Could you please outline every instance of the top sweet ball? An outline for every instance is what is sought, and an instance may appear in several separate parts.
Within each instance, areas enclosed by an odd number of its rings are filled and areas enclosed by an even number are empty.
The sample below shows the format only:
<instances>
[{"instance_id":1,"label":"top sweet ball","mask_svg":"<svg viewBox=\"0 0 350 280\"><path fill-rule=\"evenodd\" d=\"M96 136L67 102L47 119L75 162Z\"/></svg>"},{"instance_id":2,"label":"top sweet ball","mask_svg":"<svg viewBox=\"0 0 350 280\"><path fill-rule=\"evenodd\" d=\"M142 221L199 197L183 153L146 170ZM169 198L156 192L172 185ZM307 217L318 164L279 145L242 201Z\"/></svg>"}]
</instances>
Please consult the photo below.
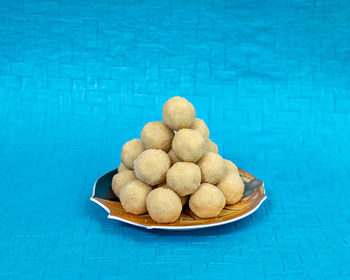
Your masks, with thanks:
<instances>
[{"instance_id":1,"label":"top sweet ball","mask_svg":"<svg viewBox=\"0 0 350 280\"><path fill-rule=\"evenodd\" d=\"M168 127L172 129L177 130L184 128L190 128L193 124L195 120L195 110L192 104L184 98L176 96L170 99L164 104L162 112L164 122Z\"/></svg>"}]
</instances>

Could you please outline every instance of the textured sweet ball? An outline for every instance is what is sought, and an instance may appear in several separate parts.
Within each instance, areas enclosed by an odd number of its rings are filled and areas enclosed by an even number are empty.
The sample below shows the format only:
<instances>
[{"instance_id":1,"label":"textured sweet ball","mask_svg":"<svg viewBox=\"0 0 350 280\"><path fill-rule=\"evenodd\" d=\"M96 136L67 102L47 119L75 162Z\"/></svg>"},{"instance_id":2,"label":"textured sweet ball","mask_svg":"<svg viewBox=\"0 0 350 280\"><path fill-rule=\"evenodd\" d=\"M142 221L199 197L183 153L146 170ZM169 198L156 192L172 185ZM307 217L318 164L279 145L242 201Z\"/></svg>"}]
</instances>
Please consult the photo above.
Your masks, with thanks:
<instances>
[{"instance_id":1,"label":"textured sweet ball","mask_svg":"<svg viewBox=\"0 0 350 280\"><path fill-rule=\"evenodd\" d=\"M176 221L180 215L182 210L182 205L181 201L179 197L175 192L167 188L161 187L155 189L151 191L147 197L146 201L147 209L149 214L153 220L159 223L171 223Z\"/></svg>"},{"instance_id":2,"label":"textured sweet ball","mask_svg":"<svg viewBox=\"0 0 350 280\"><path fill-rule=\"evenodd\" d=\"M195 117L195 110L192 104L184 98L176 96L170 99L164 104L162 112L164 121L167 126L172 129L178 130L182 128L187 128L191 127L194 121Z\"/></svg>"},{"instance_id":3,"label":"textured sweet ball","mask_svg":"<svg viewBox=\"0 0 350 280\"><path fill-rule=\"evenodd\" d=\"M168 186L173 190L180 196L185 196L191 194L196 191L199 186L201 182L201 171L199 167L195 164L190 162L178 162L173 165L168 171L166 175L166 181Z\"/></svg>"},{"instance_id":4,"label":"textured sweet ball","mask_svg":"<svg viewBox=\"0 0 350 280\"><path fill-rule=\"evenodd\" d=\"M197 162L201 158L204 153L205 149L205 142L203 137L199 131L191 129L180 129L175 135L172 142L172 148L175 153L177 157L183 161L190 162Z\"/></svg>"},{"instance_id":5,"label":"textured sweet ball","mask_svg":"<svg viewBox=\"0 0 350 280\"><path fill-rule=\"evenodd\" d=\"M209 139L207 141L207 151L210 152L218 153L218 147L214 142Z\"/></svg>"},{"instance_id":6,"label":"textured sweet ball","mask_svg":"<svg viewBox=\"0 0 350 280\"><path fill-rule=\"evenodd\" d=\"M164 151L167 152L170 150L173 137L174 137L174 131L169 128L161 121L156 121L154 122L150 122L146 124L142 130L141 135L141 139L144 145L145 149L159 149Z\"/></svg>"},{"instance_id":7,"label":"textured sweet ball","mask_svg":"<svg viewBox=\"0 0 350 280\"><path fill-rule=\"evenodd\" d=\"M122 148L121 159L121 160L126 167L130 169L133 169L134 162L138 155L144 151L144 146L141 140L139 139L132 139L124 144Z\"/></svg>"},{"instance_id":8,"label":"textured sweet ball","mask_svg":"<svg viewBox=\"0 0 350 280\"><path fill-rule=\"evenodd\" d=\"M200 132L205 139L209 138L209 130L207 126L203 120L196 117L191 128Z\"/></svg>"},{"instance_id":9,"label":"textured sweet ball","mask_svg":"<svg viewBox=\"0 0 350 280\"><path fill-rule=\"evenodd\" d=\"M134 171L137 178L142 181L149 185L153 186L161 183L165 181L167 171L170 168L171 162L168 154L161 150L150 149L141 153L136 159L134 163Z\"/></svg>"},{"instance_id":10,"label":"textured sweet ball","mask_svg":"<svg viewBox=\"0 0 350 280\"><path fill-rule=\"evenodd\" d=\"M131 170L129 169L121 162L118 168L118 172L126 171L127 170Z\"/></svg>"},{"instance_id":11,"label":"textured sweet ball","mask_svg":"<svg viewBox=\"0 0 350 280\"><path fill-rule=\"evenodd\" d=\"M131 170L125 170L114 175L112 181L112 189L116 196L119 197L120 195L120 191L123 186L129 182L136 179L136 177L133 171Z\"/></svg>"},{"instance_id":12,"label":"textured sweet ball","mask_svg":"<svg viewBox=\"0 0 350 280\"><path fill-rule=\"evenodd\" d=\"M209 218L216 217L221 211L224 207L226 202L225 197L219 189L213 185L208 183L202 183L195 193L190 196L189 205L190 209L198 216L202 218Z\"/></svg>"},{"instance_id":13,"label":"textured sweet ball","mask_svg":"<svg viewBox=\"0 0 350 280\"><path fill-rule=\"evenodd\" d=\"M217 184L217 187L221 190L224 195L226 199L226 203L229 204L234 204L236 203L242 198L244 190L244 184L242 180L239 175L235 174L237 173L230 173L225 175L221 181Z\"/></svg>"},{"instance_id":14,"label":"textured sweet ball","mask_svg":"<svg viewBox=\"0 0 350 280\"><path fill-rule=\"evenodd\" d=\"M172 148L168 153L168 155L170 158L172 164L176 164L174 163L178 162L182 161L178 158Z\"/></svg>"},{"instance_id":15,"label":"textured sweet ball","mask_svg":"<svg viewBox=\"0 0 350 280\"><path fill-rule=\"evenodd\" d=\"M227 174L231 173L235 173L235 174L239 175L239 172L237 167L232 161L225 159L224 158L225 168L225 173Z\"/></svg>"},{"instance_id":16,"label":"textured sweet ball","mask_svg":"<svg viewBox=\"0 0 350 280\"><path fill-rule=\"evenodd\" d=\"M223 177L225 173L225 166L223 158L219 155L215 153L211 152L206 152L203 156L198 163L198 167L199 166L201 170L202 182L210 183L211 184L217 184Z\"/></svg>"},{"instance_id":17,"label":"textured sweet ball","mask_svg":"<svg viewBox=\"0 0 350 280\"><path fill-rule=\"evenodd\" d=\"M120 199L122 206L126 212L128 212L134 214L142 214L147 212L146 203L146 199L152 188L139 180L134 180L124 185L120 191Z\"/></svg>"},{"instance_id":18,"label":"textured sweet ball","mask_svg":"<svg viewBox=\"0 0 350 280\"><path fill-rule=\"evenodd\" d=\"M182 206L187 202L188 198L188 196L179 196L182 204ZM167 182L160 184L156 187L162 187L166 188L171 189L166 183Z\"/></svg>"}]
</instances>

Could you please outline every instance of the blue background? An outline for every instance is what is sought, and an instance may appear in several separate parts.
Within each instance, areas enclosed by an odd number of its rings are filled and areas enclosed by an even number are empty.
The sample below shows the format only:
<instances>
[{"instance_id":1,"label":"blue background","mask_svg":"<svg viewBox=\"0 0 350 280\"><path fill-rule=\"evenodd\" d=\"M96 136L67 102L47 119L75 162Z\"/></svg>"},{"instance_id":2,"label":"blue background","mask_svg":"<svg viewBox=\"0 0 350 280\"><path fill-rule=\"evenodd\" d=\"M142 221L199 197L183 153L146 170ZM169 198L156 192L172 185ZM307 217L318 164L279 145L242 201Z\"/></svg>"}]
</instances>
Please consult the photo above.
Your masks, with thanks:
<instances>
[{"instance_id":1,"label":"blue background","mask_svg":"<svg viewBox=\"0 0 350 280\"><path fill-rule=\"evenodd\" d=\"M350 231L349 199L350 191L350 5L348 1L69 1L21 1L3 0L0 4L0 227L0 278L9 279L217 279L222 276L237 279L350 279ZM121 146L127 140L137 137L146 122L160 119L163 102L175 95L185 96L194 104L198 116L207 122L213 140L219 145L220 153L265 182L268 199L258 211L244 220L220 227L190 232L148 231L106 219L106 211L89 201L94 181L103 174L119 165Z\"/></svg>"}]
</instances>

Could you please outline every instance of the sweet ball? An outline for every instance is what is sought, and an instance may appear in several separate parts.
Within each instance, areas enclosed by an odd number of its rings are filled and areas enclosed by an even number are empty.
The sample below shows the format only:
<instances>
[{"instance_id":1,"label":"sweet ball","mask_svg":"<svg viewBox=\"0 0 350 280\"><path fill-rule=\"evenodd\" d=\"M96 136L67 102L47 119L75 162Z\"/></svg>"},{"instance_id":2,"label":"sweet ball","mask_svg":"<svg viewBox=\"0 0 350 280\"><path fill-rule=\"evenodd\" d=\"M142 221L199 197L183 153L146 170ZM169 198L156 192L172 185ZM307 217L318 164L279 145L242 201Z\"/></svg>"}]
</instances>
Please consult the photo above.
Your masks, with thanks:
<instances>
[{"instance_id":1,"label":"sweet ball","mask_svg":"<svg viewBox=\"0 0 350 280\"><path fill-rule=\"evenodd\" d=\"M190 162L197 162L201 158L205 151L205 141L201 133L196 130L190 129L180 129L175 135L172 142L172 148L177 157L183 161Z\"/></svg>"},{"instance_id":2,"label":"sweet ball","mask_svg":"<svg viewBox=\"0 0 350 280\"><path fill-rule=\"evenodd\" d=\"M192 104L184 98L178 96L169 99L164 105L162 112L164 121L167 126L172 129L178 130L183 128L187 128L191 127L194 121L195 117L195 110Z\"/></svg>"},{"instance_id":3,"label":"sweet ball","mask_svg":"<svg viewBox=\"0 0 350 280\"><path fill-rule=\"evenodd\" d=\"M196 191L199 186L201 182L201 173L200 169L196 164L189 162L178 162L173 165L168 171L166 175L166 180L167 186L176 192L180 196L185 196L191 194Z\"/></svg>"},{"instance_id":4,"label":"sweet ball","mask_svg":"<svg viewBox=\"0 0 350 280\"><path fill-rule=\"evenodd\" d=\"M187 194L186 196L179 196L179 197L181 201L182 206L187 202L188 198ZM166 183L167 182L160 184L156 187L161 187L171 189Z\"/></svg>"},{"instance_id":5,"label":"sweet ball","mask_svg":"<svg viewBox=\"0 0 350 280\"><path fill-rule=\"evenodd\" d=\"M132 139L124 144L122 148L121 159L122 163L129 169L133 169L135 159L139 156L138 155L144 151L144 146L141 140L139 139Z\"/></svg>"},{"instance_id":6,"label":"sweet ball","mask_svg":"<svg viewBox=\"0 0 350 280\"><path fill-rule=\"evenodd\" d=\"M191 195L189 201L189 206L192 211L199 217L204 218L212 218L218 216L224 207L226 202L225 197L219 189L213 185L208 183L202 183L199 187L196 192Z\"/></svg>"},{"instance_id":7,"label":"sweet ball","mask_svg":"<svg viewBox=\"0 0 350 280\"><path fill-rule=\"evenodd\" d=\"M211 140L209 139L208 138L206 143L207 145L207 151L210 152L218 153L218 148L217 144L216 144Z\"/></svg>"},{"instance_id":8,"label":"sweet ball","mask_svg":"<svg viewBox=\"0 0 350 280\"><path fill-rule=\"evenodd\" d=\"M199 166L201 170L202 182L210 183L215 185L217 183L222 179L225 173L225 166L223 158L219 155L215 153L211 152L206 152L203 156L198 163L198 167Z\"/></svg>"},{"instance_id":9,"label":"sweet ball","mask_svg":"<svg viewBox=\"0 0 350 280\"><path fill-rule=\"evenodd\" d=\"M174 163L179 162L181 161L176 155L173 149L171 149L168 153L168 155L171 161L171 164L176 164Z\"/></svg>"},{"instance_id":10,"label":"sweet ball","mask_svg":"<svg viewBox=\"0 0 350 280\"><path fill-rule=\"evenodd\" d=\"M244 184L242 180L238 174L234 173L227 173L223 178L217 185L217 187L221 190L224 195L226 199L226 203L229 204L234 204L238 202L242 198L244 191Z\"/></svg>"},{"instance_id":11,"label":"sweet ball","mask_svg":"<svg viewBox=\"0 0 350 280\"><path fill-rule=\"evenodd\" d=\"M114 175L112 179L112 189L115 195L118 197L120 196L120 191L123 186L127 183L131 181L136 179L136 177L133 171L131 170L125 170Z\"/></svg>"},{"instance_id":12,"label":"sweet ball","mask_svg":"<svg viewBox=\"0 0 350 280\"><path fill-rule=\"evenodd\" d=\"M225 168L225 173L227 174L231 173L231 172L236 174L239 175L239 172L237 167L232 161L225 159L224 158Z\"/></svg>"},{"instance_id":13,"label":"sweet ball","mask_svg":"<svg viewBox=\"0 0 350 280\"><path fill-rule=\"evenodd\" d=\"M144 145L145 149L159 149L164 151L167 152L170 150L174 134L173 130L169 128L161 121L157 121L153 122L150 122L145 125L142 130L141 135L141 139Z\"/></svg>"},{"instance_id":14,"label":"sweet ball","mask_svg":"<svg viewBox=\"0 0 350 280\"><path fill-rule=\"evenodd\" d=\"M122 187L120 191L120 201L125 211L129 213L136 214L143 214L147 212L146 201L147 196L151 192L152 188L146 184L139 180L133 180Z\"/></svg>"},{"instance_id":15,"label":"sweet ball","mask_svg":"<svg viewBox=\"0 0 350 280\"><path fill-rule=\"evenodd\" d=\"M121 162L118 168L118 172L126 171L127 170L131 170L127 168L123 163L124 162Z\"/></svg>"},{"instance_id":16,"label":"sweet ball","mask_svg":"<svg viewBox=\"0 0 350 280\"><path fill-rule=\"evenodd\" d=\"M200 132L205 139L208 139L209 137L209 130L207 126L203 120L196 117L191 128Z\"/></svg>"},{"instance_id":17,"label":"sweet ball","mask_svg":"<svg viewBox=\"0 0 350 280\"><path fill-rule=\"evenodd\" d=\"M148 195L146 201L147 210L149 214L153 220L159 223L171 223L176 221L180 215L182 210L182 204L180 199L178 195L172 190L168 188L160 187L151 191Z\"/></svg>"},{"instance_id":18,"label":"sweet ball","mask_svg":"<svg viewBox=\"0 0 350 280\"><path fill-rule=\"evenodd\" d=\"M170 168L171 162L168 154L161 150L149 149L141 153L136 159L134 163L134 171L137 178L142 181L149 185L154 186L161 183L165 181L167 171Z\"/></svg>"}]
</instances>

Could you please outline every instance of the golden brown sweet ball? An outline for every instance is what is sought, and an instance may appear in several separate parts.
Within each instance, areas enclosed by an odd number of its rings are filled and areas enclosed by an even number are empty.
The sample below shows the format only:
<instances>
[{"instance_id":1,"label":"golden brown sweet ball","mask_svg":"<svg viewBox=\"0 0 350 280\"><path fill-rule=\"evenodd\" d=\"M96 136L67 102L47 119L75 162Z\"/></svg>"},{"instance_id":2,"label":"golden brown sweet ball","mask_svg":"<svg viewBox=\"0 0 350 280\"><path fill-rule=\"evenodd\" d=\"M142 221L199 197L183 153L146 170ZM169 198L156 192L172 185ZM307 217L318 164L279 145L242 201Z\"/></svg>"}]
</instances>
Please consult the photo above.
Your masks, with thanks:
<instances>
[{"instance_id":1,"label":"golden brown sweet ball","mask_svg":"<svg viewBox=\"0 0 350 280\"><path fill-rule=\"evenodd\" d=\"M149 185L154 186L161 183L165 181L167 171L170 168L171 162L168 154L161 150L149 149L141 153L137 158L134 163L134 171L137 178L142 181Z\"/></svg>"},{"instance_id":2,"label":"golden brown sweet ball","mask_svg":"<svg viewBox=\"0 0 350 280\"><path fill-rule=\"evenodd\" d=\"M121 162L118 168L118 172L126 171L127 170L131 170L129 169Z\"/></svg>"},{"instance_id":3,"label":"golden brown sweet ball","mask_svg":"<svg viewBox=\"0 0 350 280\"><path fill-rule=\"evenodd\" d=\"M222 180L218 183L217 187L221 190L224 195L226 199L226 203L229 204L234 204L238 202L242 197L244 192L244 184L242 180L238 174L232 172L225 175Z\"/></svg>"},{"instance_id":4,"label":"golden brown sweet ball","mask_svg":"<svg viewBox=\"0 0 350 280\"><path fill-rule=\"evenodd\" d=\"M190 209L199 217L204 218L210 218L218 216L224 207L226 203L225 197L219 189L213 185L208 183L202 183L195 193L190 196L189 205Z\"/></svg>"},{"instance_id":5,"label":"golden brown sweet ball","mask_svg":"<svg viewBox=\"0 0 350 280\"><path fill-rule=\"evenodd\" d=\"M175 135L172 142L172 148L175 153L177 157L183 161L190 162L197 162L201 158L204 153L206 148L204 139L200 132L196 130L190 129L180 129Z\"/></svg>"},{"instance_id":6,"label":"golden brown sweet ball","mask_svg":"<svg viewBox=\"0 0 350 280\"><path fill-rule=\"evenodd\" d=\"M187 202L188 198L188 196L179 196L182 204L182 206ZM160 187L172 189L165 183L167 182L160 184L156 187Z\"/></svg>"},{"instance_id":7,"label":"golden brown sweet ball","mask_svg":"<svg viewBox=\"0 0 350 280\"><path fill-rule=\"evenodd\" d=\"M129 213L136 214L143 214L147 212L146 203L146 199L152 188L139 180L134 180L124 185L120 191L120 201L125 211Z\"/></svg>"},{"instance_id":8,"label":"golden brown sweet ball","mask_svg":"<svg viewBox=\"0 0 350 280\"><path fill-rule=\"evenodd\" d=\"M168 171L166 177L166 181L168 186L173 190L180 196L185 196L191 194L196 191L199 186L201 182L201 171L199 167L195 164L190 162L178 162L173 165Z\"/></svg>"},{"instance_id":9,"label":"golden brown sweet ball","mask_svg":"<svg viewBox=\"0 0 350 280\"><path fill-rule=\"evenodd\" d=\"M195 118L194 123L193 121L192 129L197 130L200 132L205 139L209 138L209 130L207 126L203 120L198 118Z\"/></svg>"},{"instance_id":10,"label":"golden brown sweet ball","mask_svg":"<svg viewBox=\"0 0 350 280\"><path fill-rule=\"evenodd\" d=\"M181 201L179 197L175 192L167 188L161 187L155 189L151 191L147 197L146 201L147 209L149 214L153 220L159 223L171 223L176 221L180 215L182 210L182 205Z\"/></svg>"},{"instance_id":11,"label":"golden brown sweet ball","mask_svg":"<svg viewBox=\"0 0 350 280\"><path fill-rule=\"evenodd\" d=\"M182 161L178 158L172 148L168 153L169 156L171 160L171 163L174 164L177 162L178 162Z\"/></svg>"},{"instance_id":12,"label":"golden brown sweet ball","mask_svg":"<svg viewBox=\"0 0 350 280\"><path fill-rule=\"evenodd\" d=\"M161 121L156 121L154 122L150 122L146 124L142 130L141 135L141 139L144 145L145 149L159 149L164 151L167 152L170 150L173 137L174 137L174 131L169 128Z\"/></svg>"},{"instance_id":13,"label":"golden brown sweet ball","mask_svg":"<svg viewBox=\"0 0 350 280\"><path fill-rule=\"evenodd\" d=\"M116 196L119 197L121 188L127 183L131 181L136 179L136 177L133 171L131 170L125 170L114 175L112 181L112 189Z\"/></svg>"},{"instance_id":14,"label":"golden brown sweet ball","mask_svg":"<svg viewBox=\"0 0 350 280\"><path fill-rule=\"evenodd\" d=\"M207 151L210 152L218 153L218 147L214 142L209 139L207 141Z\"/></svg>"},{"instance_id":15,"label":"golden brown sweet ball","mask_svg":"<svg viewBox=\"0 0 350 280\"><path fill-rule=\"evenodd\" d=\"M239 172L237 167L232 161L225 159L224 158L225 168L225 173L227 174L231 173L231 172L236 174L239 175Z\"/></svg>"},{"instance_id":16,"label":"golden brown sweet ball","mask_svg":"<svg viewBox=\"0 0 350 280\"><path fill-rule=\"evenodd\" d=\"M194 122L195 116L195 110L192 104L184 98L176 96L170 99L164 104L162 112L163 114L163 119L165 123L169 128L177 130L184 128L190 128Z\"/></svg>"},{"instance_id":17,"label":"golden brown sweet ball","mask_svg":"<svg viewBox=\"0 0 350 280\"><path fill-rule=\"evenodd\" d=\"M124 144L122 148L121 159L121 160L126 167L130 169L133 169L134 162L138 155L144 151L144 146L141 140L139 139L132 139Z\"/></svg>"},{"instance_id":18,"label":"golden brown sweet ball","mask_svg":"<svg viewBox=\"0 0 350 280\"><path fill-rule=\"evenodd\" d=\"M212 152L208 152L203 155L203 156L198 163L199 168L200 166L202 178L202 182L210 183L215 185L216 184L224 177L225 171L225 166L223 158L218 154Z\"/></svg>"}]
</instances>

